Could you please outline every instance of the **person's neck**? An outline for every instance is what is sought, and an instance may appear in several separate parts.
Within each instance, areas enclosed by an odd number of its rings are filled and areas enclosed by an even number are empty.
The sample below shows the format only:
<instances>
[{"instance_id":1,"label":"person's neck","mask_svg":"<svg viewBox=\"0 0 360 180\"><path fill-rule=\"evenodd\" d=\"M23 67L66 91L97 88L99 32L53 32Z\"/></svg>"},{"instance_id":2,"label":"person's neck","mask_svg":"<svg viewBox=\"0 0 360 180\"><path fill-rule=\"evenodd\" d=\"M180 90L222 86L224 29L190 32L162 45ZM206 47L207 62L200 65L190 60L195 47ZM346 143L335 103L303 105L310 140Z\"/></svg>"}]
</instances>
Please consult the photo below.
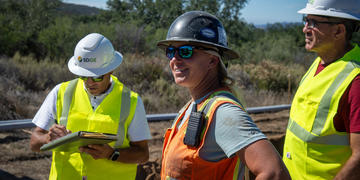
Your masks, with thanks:
<instances>
[{"instance_id":1,"label":"person's neck","mask_svg":"<svg viewBox=\"0 0 360 180\"><path fill-rule=\"evenodd\" d=\"M321 64L328 65L337 60L343 57L346 53L350 51L353 47L349 42L345 42L347 43L343 43L343 45L339 45L338 43L334 43L334 44L332 47L325 51L321 52L317 52L318 56L322 59Z\"/></svg>"},{"instance_id":2,"label":"person's neck","mask_svg":"<svg viewBox=\"0 0 360 180\"><path fill-rule=\"evenodd\" d=\"M189 88L191 96L193 100L196 100L204 96L210 92L211 92L221 87L221 86L217 77L216 76L214 77L207 76L204 80L200 82L197 86L193 88Z\"/></svg>"}]
</instances>

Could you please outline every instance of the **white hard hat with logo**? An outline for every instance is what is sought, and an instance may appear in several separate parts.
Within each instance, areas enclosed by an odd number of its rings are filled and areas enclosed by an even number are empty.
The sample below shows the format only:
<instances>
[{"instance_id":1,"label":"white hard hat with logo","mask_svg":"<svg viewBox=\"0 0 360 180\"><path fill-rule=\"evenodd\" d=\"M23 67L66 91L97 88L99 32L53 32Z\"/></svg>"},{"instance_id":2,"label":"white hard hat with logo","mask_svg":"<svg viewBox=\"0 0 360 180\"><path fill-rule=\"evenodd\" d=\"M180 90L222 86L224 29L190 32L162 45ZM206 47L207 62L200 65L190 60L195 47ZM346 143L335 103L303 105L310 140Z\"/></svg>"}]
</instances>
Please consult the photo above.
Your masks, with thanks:
<instances>
[{"instance_id":1,"label":"white hard hat with logo","mask_svg":"<svg viewBox=\"0 0 360 180\"><path fill-rule=\"evenodd\" d=\"M75 48L74 56L69 59L68 66L69 70L74 74L79 76L92 77L103 75L114 70L122 63L123 57L121 53L115 51L111 43L107 38L100 34L96 33L91 33L86 36L79 41Z\"/></svg>"},{"instance_id":2,"label":"white hard hat with logo","mask_svg":"<svg viewBox=\"0 0 360 180\"><path fill-rule=\"evenodd\" d=\"M308 0L306 7L298 11L298 13L303 14L307 14L325 16L335 17L360 21L360 0Z\"/></svg>"}]
</instances>

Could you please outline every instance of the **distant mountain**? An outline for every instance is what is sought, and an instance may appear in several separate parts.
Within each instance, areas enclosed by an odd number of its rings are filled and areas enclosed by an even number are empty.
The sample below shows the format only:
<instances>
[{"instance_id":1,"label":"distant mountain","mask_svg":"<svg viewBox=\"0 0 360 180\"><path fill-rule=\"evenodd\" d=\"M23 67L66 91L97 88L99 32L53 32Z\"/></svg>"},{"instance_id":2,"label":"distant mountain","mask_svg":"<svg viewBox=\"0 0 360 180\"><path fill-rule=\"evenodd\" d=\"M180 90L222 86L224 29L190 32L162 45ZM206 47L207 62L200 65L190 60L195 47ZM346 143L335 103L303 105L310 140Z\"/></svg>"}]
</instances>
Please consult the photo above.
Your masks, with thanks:
<instances>
[{"instance_id":1,"label":"distant mountain","mask_svg":"<svg viewBox=\"0 0 360 180\"><path fill-rule=\"evenodd\" d=\"M293 25L295 24L300 25L303 23L299 22L277 22L275 23L261 24L257 24L253 25L257 28L262 29L267 29L269 25L270 26L276 24L280 24L284 26Z\"/></svg>"},{"instance_id":2,"label":"distant mountain","mask_svg":"<svg viewBox=\"0 0 360 180\"><path fill-rule=\"evenodd\" d=\"M92 7L84 5L81 5L69 3L61 3L61 4L58 9L60 12L69 15L94 15L98 14L103 10L95 7Z\"/></svg>"},{"instance_id":3,"label":"distant mountain","mask_svg":"<svg viewBox=\"0 0 360 180\"><path fill-rule=\"evenodd\" d=\"M254 25L256 28L262 29L266 29L268 24L258 24Z\"/></svg>"}]
</instances>

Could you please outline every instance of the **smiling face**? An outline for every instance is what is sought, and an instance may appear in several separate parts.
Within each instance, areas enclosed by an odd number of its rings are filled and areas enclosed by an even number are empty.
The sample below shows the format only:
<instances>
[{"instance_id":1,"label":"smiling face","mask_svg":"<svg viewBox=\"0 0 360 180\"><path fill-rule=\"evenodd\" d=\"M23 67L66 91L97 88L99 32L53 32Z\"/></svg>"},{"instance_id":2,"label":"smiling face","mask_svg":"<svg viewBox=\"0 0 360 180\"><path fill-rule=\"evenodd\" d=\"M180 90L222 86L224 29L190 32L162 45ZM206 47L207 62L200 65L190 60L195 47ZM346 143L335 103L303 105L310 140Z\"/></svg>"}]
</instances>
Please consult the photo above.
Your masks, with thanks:
<instances>
[{"instance_id":1,"label":"smiling face","mask_svg":"<svg viewBox=\"0 0 360 180\"><path fill-rule=\"evenodd\" d=\"M309 51L318 52L316 53L323 52L330 50L334 44L334 31L336 27L336 24L318 23L313 27L309 27L308 23L304 26L303 31L305 35L305 48ZM314 20L320 22L329 22L329 20L325 17L316 16L312 15L308 15L307 18L310 20Z\"/></svg>"},{"instance_id":2,"label":"smiling face","mask_svg":"<svg viewBox=\"0 0 360 180\"><path fill-rule=\"evenodd\" d=\"M110 86L110 78L111 72L106 74L105 74L102 81L98 82L93 81L93 79L88 77L86 81L84 81L85 86L89 93L96 96L97 95L99 95L105 92Z\"/></svg>"},{"instance_id":3,"label":"smiling face","mask_svg":"<svg viewBox=\"0 0 360 180\"><path fill-rule=\"evenodd\" d=\"M211 71L214 71L218 62L214 62L214 58L210 57L213 56L204 52L204 50L200 50L195 48L193 51L193 55L188 59L183 59L179 56L177 51L174 57L170 61L169 65L175 81L175 83L181 86L186 87L190 89L193 89L200 86L201 83L206 81L208 78L212 77ZM189 45L184 42L178 42L171 45L177 48L184 45Z\"/></svg>"}]
</instances>

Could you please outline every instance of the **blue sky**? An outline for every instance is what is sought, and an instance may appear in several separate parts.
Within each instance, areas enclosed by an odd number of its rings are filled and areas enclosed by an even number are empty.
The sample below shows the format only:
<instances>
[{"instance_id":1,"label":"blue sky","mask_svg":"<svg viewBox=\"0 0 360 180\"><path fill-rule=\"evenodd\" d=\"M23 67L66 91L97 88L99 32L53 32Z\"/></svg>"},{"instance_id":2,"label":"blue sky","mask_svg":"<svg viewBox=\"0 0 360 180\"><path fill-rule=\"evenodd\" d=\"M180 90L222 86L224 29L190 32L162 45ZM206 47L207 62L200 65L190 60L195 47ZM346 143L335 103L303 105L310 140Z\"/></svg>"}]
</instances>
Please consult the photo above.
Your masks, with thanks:
<instances>
[{"instance_id":1,"label":"blue sky","mask_svg":"<svg viewBox=\"0 0 360 180\"><path fill-rule=\"evenodd\" d=\"M302 15L298 14L297 11L305 6L308 0L249 0L249 1L245 8L240 12L242 13L241 17L245 19L246 22L255 24L256 25L271 23L280 22L301 22ZM78 4L85 4L85 5L97 7L105 9L107 0L63 0L63 2L66 2Z\"/></svg>"}]
</instances>

